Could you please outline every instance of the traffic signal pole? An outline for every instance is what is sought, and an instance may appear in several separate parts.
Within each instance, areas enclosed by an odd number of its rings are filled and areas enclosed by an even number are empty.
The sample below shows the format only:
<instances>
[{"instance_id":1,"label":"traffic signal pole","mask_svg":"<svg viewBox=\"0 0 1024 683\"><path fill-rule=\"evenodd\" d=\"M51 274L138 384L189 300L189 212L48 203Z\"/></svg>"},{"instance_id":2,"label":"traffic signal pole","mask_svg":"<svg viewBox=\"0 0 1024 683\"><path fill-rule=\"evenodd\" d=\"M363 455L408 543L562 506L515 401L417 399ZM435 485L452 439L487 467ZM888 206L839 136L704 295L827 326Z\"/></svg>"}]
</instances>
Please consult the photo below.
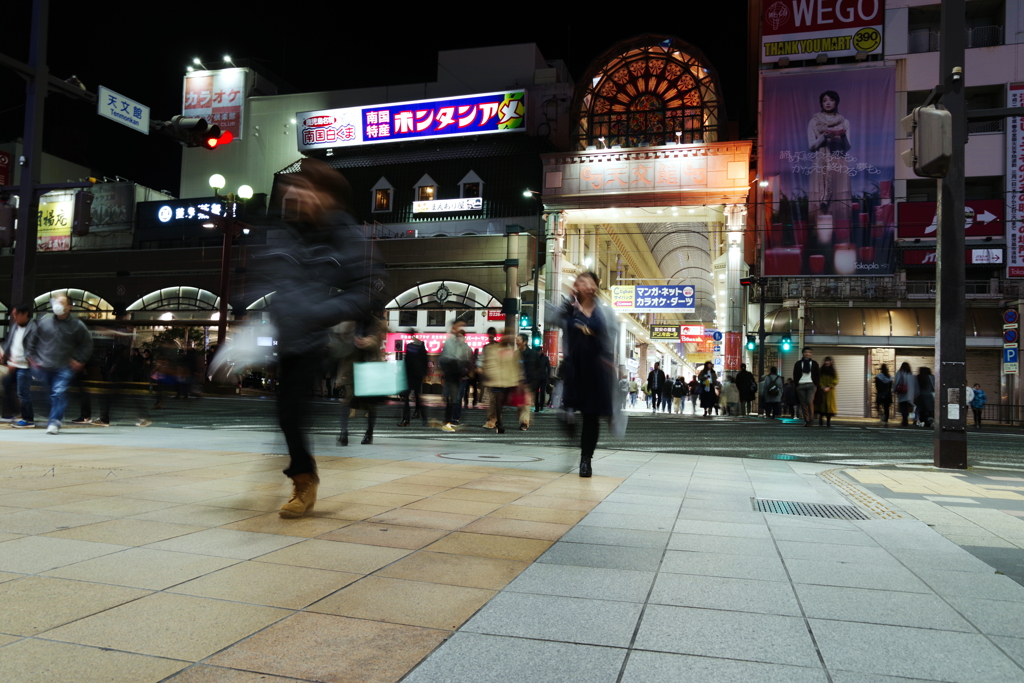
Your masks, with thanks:
<instances>
[{"instance_id":1,"label":"traffic signal pole","mask_svg":"<svg viewBox=\"0 0 1024 683\"><path fill-rule=\"evenodd\" d=\"M943 0L941 7L940 32L940 75L944 88L942 103L952 116L952 155L948 174L938 180L938 210L936 313L936 348L934 466L942 468L967 469L967 457L965 389L966 385L965 236L965 146L967 142L967 123L964 87L965 39L965 0Z\"/></svg>"}]
</instances>

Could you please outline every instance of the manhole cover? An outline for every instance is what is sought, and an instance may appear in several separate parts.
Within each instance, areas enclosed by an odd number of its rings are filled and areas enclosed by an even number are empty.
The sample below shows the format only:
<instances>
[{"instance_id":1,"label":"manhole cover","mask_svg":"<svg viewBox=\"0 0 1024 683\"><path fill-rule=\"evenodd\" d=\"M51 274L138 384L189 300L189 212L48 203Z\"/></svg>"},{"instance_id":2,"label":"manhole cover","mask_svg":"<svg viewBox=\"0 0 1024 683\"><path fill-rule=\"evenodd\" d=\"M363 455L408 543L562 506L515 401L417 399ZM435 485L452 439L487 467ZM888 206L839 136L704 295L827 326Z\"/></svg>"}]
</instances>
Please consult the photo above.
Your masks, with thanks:
<instances>
[{"instance_id":1,"label":"manhole cover","mask_svg":"<svg viewBox=\"0 0 1024 683\"><path fill-rule=\"evenodd\" d=\"M534 462L541 461L543 458L521 455L498 454L484 453L441 453L435 457L455 460L468 461L495 462Z\"/></svg>"},{"instance_id":2,"label":"manhole cover","mask_svg":"<svg viewBox=\"0 0 1024 683\"><path fill-rule=\"evenodd\" d=\"M871 519L856 507L848 505L842 505L820 504L760 499L752 498L752 504L756 511L772 513L836 519L865 520Z\"/></svg>"}]
</instances>

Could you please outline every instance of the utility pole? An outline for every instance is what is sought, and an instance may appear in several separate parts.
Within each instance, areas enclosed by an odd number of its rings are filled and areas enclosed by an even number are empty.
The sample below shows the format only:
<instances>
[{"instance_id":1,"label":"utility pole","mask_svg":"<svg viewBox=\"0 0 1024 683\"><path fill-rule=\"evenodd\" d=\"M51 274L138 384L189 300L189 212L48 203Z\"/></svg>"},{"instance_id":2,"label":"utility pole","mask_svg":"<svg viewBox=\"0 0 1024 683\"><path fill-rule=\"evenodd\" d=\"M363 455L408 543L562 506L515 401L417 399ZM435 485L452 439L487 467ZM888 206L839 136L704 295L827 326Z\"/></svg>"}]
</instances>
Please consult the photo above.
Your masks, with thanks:
<instances>
[{"instance_id":1,"label":"utility pole","mask_svg":"<svg viewBox=\"0 0 1024 683\"><path fill-rule=\"evenodd\" d=\"M942 468L967 469L965 388L966 384L965 291L965 147L967 143L967 124L963 69L965 61L965 0L943 0L941 7L940 30L940 80L944 88L942 103L952 118L952 153L948 175L938 180L938 224L937 247L935 407L934 466Z\"/></svg>"}]
</instances>

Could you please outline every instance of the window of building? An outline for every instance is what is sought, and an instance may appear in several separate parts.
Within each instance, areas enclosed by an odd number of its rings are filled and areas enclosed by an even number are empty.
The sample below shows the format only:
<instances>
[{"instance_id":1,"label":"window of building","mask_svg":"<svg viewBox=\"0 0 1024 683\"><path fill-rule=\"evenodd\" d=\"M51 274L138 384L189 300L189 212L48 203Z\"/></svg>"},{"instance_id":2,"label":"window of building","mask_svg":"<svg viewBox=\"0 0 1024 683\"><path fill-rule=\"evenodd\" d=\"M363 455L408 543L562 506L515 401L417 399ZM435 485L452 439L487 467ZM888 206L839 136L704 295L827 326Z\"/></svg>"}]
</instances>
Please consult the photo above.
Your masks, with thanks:
<instances>
[{"instance_id":1,"label":"window of building","mask_svg":"<svg viewBox=\"0 0 1024 683\"><path fill-rule=\"evenodd\" d=\"M427 313L427 327L444 327L445 325L446 311L442 310L429 310Z\"/></svg>"},{"instance_id":2,"label":"window of building","mask_svg":"<svg viewBox=\"0 0 1024 683\"><path fill-rule=\"evenodd\" d=\"M410 327L417 327L417 322L418 312L414 310L401 310L399 313L399 326L403 328Z\"/></svg>"},{"instance_id":3,"label":"window of building","mask_svg":"<svg viewBox=\"0 0 1024 683\"><path fill-rule=\"evenodd\" d=\"M394 187L383 177L372 187L372 212L378 213L392 211Z\"/></svg>"},{"instance_id":4,"label":"window of building","mask_svg":"<svg viewBox=\"0 0 1024 683\"><path fill-rule=\"evenodd\" d=\"M482 180L474 171L470 170L460 182L461 197L465 198L482 197L484 184Z\"/></svg>"},{"instance_id":5,"label":"window of building","mask_svg":"<svg viewBox=\"0 0 1024 683\"><path fill-rule=\"evenodd\" d=\"M424 174L418 182L413 187L415 196L417 201L432 201L437 199L437 184L429 175Z\"/></svg>"}]
</instances>

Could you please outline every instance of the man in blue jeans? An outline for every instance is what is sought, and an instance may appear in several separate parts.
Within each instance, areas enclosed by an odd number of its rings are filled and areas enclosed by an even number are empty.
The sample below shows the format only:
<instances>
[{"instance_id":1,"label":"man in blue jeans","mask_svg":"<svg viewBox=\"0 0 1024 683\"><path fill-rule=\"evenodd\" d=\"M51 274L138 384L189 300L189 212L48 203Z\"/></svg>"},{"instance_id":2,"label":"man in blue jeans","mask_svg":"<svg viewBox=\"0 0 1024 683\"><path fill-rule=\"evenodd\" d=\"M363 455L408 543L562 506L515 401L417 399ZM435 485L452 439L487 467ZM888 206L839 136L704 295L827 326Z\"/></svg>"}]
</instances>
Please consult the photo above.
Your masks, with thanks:
<instances>
[{"instance_id":1,"label":"man in blue jeans","mask_svg":"<svg viewBox=\"0 0 1024 683\"><path fill-rule=\"evenodd\" d=\"M82 370L92 351L92 339L84 324L79 320L70 316L71 308L67 295L57 295L50 300L53 315L47 315L38 321L35 330L28 340L25 354L37 377L50 387L50 412L46 434L59 434L68 400L67 391L76 373Z\"/></svg>"},{"instance_id":2,"label":"man in blue jeans","mask_svg":"<svg viewBox=\"0 0 1024 683\"><path fill-rule=\"evenodd\" d=\"M26 358L26 342L35 330L35 322L31 320L32 308L30 304L19 304L12 310L12 320L14 324L0 352L0 364L7 365L8 371L3 380L4 395L1 422L10 423L16 428L34 428L34 416L30 393L32 378L29 364ZM15 416L16 410L15 396L20 402L20 419Z\"/></svg>"}]
</instances>

